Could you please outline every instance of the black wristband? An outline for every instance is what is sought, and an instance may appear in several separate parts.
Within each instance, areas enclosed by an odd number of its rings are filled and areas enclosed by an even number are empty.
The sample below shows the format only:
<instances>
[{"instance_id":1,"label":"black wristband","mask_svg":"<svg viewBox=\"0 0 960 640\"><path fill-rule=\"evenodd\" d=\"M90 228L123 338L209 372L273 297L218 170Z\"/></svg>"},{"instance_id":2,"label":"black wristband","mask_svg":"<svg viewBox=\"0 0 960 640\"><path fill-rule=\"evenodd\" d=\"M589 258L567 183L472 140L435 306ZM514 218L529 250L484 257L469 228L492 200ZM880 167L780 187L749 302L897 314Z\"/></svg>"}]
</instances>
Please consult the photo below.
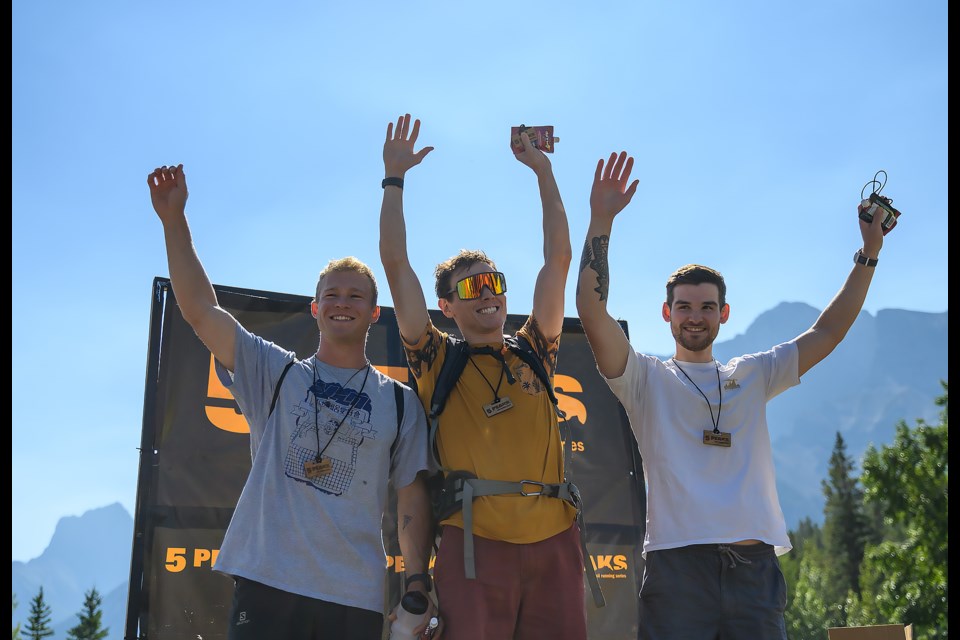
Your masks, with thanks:
<instances>
[{"instance_id":1,"label":"black wristband","mask_svg":"<svg viewBox=\"0 0 960 640\"><path fill-rule=\"evenodd\" d=\"M432 577L427 573L418 573L405 577L405 587L409 589L410 584L417 581L421 581L425 584L427 592L432 591Z\"/></svg>"},{"instance_id":2,"label":"black wristband","mask_svg":"<svg viewBox=\"0 0 960 640\"><path fill-rule=\"evenodd\" d=\"M854 255L854 262L868 267L874 267L878 264L878 259L869 258L862 253L862 250L858 250Z\"/></svg>"},{"instance_id":3,"label":"black wristband","mask_svg":"<svg viewBox=\"0 0 960 640\"><path fill-rule=\"evenodd\" d=\"M387 177L382 180L381 188L385 188L388 186L396 186L403 190L404 183L404 179L397 177Z\"/></svg>"}]
</instances>

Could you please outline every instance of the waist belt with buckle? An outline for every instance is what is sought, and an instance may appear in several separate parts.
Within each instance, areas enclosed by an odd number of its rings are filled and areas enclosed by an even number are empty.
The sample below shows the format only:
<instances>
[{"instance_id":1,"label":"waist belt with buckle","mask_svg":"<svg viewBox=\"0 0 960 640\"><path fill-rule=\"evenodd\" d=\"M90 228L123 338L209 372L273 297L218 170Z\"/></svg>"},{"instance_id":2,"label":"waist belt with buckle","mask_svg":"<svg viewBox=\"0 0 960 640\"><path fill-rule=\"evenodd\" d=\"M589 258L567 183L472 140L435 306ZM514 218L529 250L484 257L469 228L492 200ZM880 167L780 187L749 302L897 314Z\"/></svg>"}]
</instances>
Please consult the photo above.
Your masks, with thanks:
<instances>
[{"instance_id":1,"label":"waist belt with buckle","mask_svg":"<svg viewBox=\"0 0 960 640\"><path fill-rule=\"evenodd\" d=\"M585 527L582 516L581 499L578 488L571 482L552 484L526 480L516 482L508 481L489 480L467 477L460 473L455 473L447 477L448 484L445 488L448 503L460 504L463 513L464 531L464 566L466 579L476 579L474 551L472 502L475 498L494 495L515 494L531 497L543 496L561 499L569 503L576 511L576 519L580 532L580 544L584 561L584 566L595 604L598 608L604 606L605 602L596 573L592 566L585 542Z\"/></svg>"}]
</instances>

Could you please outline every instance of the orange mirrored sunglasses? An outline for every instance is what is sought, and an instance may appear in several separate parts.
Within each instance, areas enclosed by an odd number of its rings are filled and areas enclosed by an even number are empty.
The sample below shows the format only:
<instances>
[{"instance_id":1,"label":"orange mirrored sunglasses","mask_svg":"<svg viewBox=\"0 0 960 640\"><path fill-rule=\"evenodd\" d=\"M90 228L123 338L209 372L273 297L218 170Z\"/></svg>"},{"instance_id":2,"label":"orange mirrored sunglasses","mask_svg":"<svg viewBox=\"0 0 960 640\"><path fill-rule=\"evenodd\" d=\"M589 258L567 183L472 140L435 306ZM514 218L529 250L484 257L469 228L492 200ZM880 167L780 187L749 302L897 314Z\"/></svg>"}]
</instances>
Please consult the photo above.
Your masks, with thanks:
<instances>
[{"instance_id":1,"label":"orange mirrored sunglasses","mask_svg":"<svg viewBox=\"0 0 960 640\"><path fill-rule=\"evenodd\" d=\"M456 283L456 287L447 294L448 296L455 291L461 300L470 300L479 298L481 296L483 287L487 287L495 295L504 294L507 290L505 275L501 272L485 272L466 277L460 280Z\"/></svg>"}]
</instances>

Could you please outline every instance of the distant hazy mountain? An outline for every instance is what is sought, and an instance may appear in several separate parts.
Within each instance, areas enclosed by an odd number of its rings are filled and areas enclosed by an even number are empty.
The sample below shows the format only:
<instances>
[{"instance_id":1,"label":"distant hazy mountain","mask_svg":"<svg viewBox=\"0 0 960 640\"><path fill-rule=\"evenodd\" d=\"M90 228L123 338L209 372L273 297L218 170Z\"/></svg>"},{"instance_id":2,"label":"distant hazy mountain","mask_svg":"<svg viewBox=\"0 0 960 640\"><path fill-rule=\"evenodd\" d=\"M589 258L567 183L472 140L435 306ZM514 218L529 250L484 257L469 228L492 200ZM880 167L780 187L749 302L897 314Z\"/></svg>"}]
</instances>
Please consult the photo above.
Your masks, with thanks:
<instances>
[{"instance_id":1,"label":"distant hazy mountain","mask_svg":"<svg viewBox=\"0 0 960 640\"><path fill-rule=\"evenodd\" d=\"M104 626L109 628L108 640L119 640L123 638L134 519L118 502L108 506L89 511L78 517L72 516L60 518L50 543L40 556L27 562L12 561L12 588L18 604L13 614L13 626L20 620L26 626L31 601L43 586L45 600L51 609L51 627L56 633L50 640L65 640L68 630L78 623L78 614L82 611L85 593L94 586L103 598L102 606Z\"/></svg>"},{"instance_id":2,"label":"distant hazy mountain","mask_svg":"<svg viewBox=\"0 0 960 640\"><path fill-rule=\"evenodd\" d=\"M947 341L947 313L927 313L886 309L873 316L863 312L837 350L804 376L800 385L781 394L768 405L768 417L777 470L779 494L789 529L794 529L803 516L823 522L823 497L821 487L838 430L844 437L849 455L859 464L869 442L878 447L891 443L899 420L913 426L918 418L936 424L940 412L933 400L942 394L941 380L948 380ZM118 503L77 516L60 519L51 542L40 557L26 562L13 561L13 592L19 601L12 624L28 618L30 601L42 585L52 610L54 640L65 640L67 631L76 624L86 590L95 585L103 598L104 624L110 628L109 640L123 639L134 518ZM783 303L759 316L745 333L715 344L714 355L723 362L738 355L765 350L800 334L812 325L820 311L803 303Z\"/></svg>"}]
</instances>

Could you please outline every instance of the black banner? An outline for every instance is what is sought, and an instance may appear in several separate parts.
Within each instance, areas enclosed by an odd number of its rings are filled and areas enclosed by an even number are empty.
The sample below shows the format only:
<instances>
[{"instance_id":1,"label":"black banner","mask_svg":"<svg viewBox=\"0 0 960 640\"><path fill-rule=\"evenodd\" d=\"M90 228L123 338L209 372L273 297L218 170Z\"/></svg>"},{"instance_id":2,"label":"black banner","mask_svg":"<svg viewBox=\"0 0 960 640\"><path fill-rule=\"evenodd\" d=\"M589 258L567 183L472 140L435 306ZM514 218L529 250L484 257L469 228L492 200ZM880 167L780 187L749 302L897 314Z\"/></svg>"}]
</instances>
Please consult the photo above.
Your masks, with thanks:
<instances>
[{"instance_id":1,"label":"black banner","mask_svg":"<svg viewBox=\"0 0 960 640\"><path fill-rule=\"evenodd\" d=\"M222 386L214 373L212 356L182 317L168 279L155 278L154 285L140 461L125 639L216 640L226 638L226 624L232 598L233 580L211 569L251 465L248 427L229 391ZM646 506L640 455L624 412L600 376L578 318L566 318L564 323L554 387L567 418L559 423L567 457L568 478L579 486L583 498L587 548L607 602L604 608L595 607L587 589L588 636L594 640L636 639L637 635L638 595L643 566L641 554ZM306 358L315 352L319 337L316 321L309 312L310 297L215 286L219 303L247 329ZM370 328L367 351L371 363L386 374L410 383L393 309L382 306L380 320ZM395 502L391 494L390 511L384 516L383 533L388 556L385 583L388 609L399 601L403 560L395 541ZM430 311L435 326L453 333L456 325L437 310ZM509 334L519 329L527 316L510 315L505 329Z\"/></svg>"}]
</instances>

